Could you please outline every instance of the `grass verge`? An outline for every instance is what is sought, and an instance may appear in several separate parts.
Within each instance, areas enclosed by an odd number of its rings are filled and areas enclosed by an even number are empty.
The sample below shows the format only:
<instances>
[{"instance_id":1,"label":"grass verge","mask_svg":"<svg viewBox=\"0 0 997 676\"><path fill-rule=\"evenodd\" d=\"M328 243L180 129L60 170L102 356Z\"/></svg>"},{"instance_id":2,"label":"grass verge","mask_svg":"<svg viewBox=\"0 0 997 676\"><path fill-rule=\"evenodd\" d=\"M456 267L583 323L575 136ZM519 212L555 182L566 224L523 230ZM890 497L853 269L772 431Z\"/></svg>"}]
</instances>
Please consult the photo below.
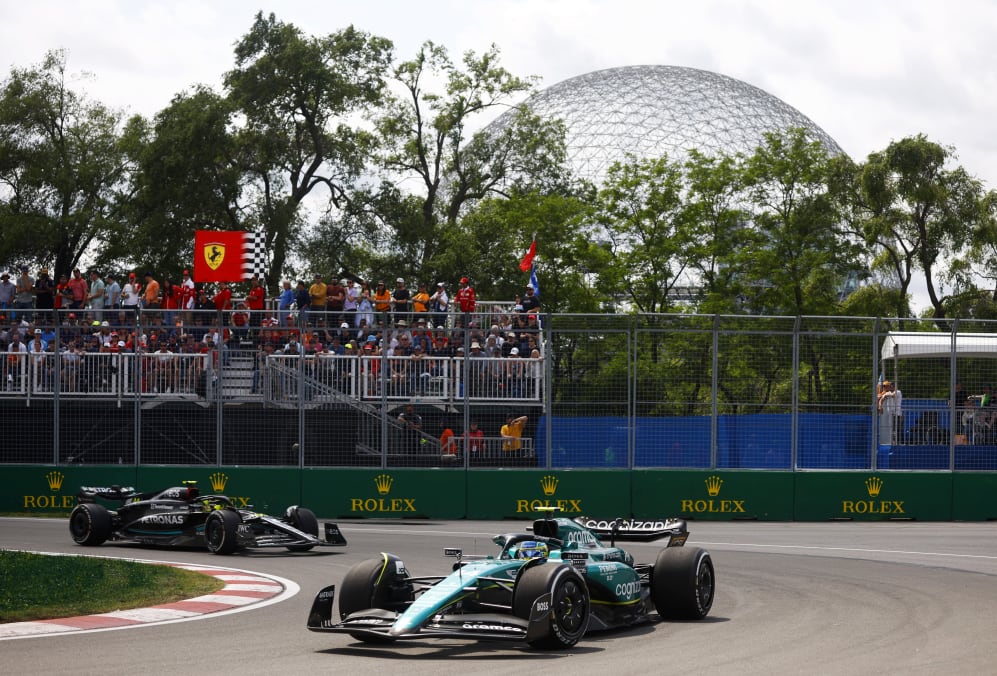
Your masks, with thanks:
<instances>
[{"instance_id":1,"label":"grass verge","mask_svg":"<svg viewBox=\"0 0 997 676\"><path fill-rule=\"evenodd\" d=\"M98 613L162 604L215 592L225 585L221 580L200 573L162 565L152 565L120 560L73 556L55 556L0 550L0 623L46 619Z\"/></svg>"}]
</instances>

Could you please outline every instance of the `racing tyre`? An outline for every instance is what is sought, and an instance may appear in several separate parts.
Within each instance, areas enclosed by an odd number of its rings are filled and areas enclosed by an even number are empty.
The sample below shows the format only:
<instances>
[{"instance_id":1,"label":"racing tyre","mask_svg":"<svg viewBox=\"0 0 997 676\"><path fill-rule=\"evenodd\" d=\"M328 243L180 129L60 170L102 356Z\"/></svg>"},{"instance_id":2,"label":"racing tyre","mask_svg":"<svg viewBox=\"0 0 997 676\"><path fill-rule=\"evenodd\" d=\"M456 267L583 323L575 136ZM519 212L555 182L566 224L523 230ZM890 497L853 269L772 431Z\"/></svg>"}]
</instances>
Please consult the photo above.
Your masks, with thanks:
<instances>
[{"instance_id":1,"label":"racing tyre","mask_svg":"<svg viewBox=\"0 0 997 676\"><path fill-rule=\"evenodd\" d=\"M206 519L204 529L207 549L215 554L231 554L237 549L237 530L241 523L241 519L238 514L230 510L224 509L211 512Z\"/></svg>"},{"instance_id":2,"label":"racing tyre","mask_svg":"<svg viewBox=\"0 0 997 676\"><path fill-rule=\"evenodd\" d=\"M588 588L582 575L570 565L546 563L529 567L522 574L514 589L513 598L513 613L520 618L529 619L535 600L549 592L551 597L551 608L548 618L549 624L546 636L530 641L530 645L537 648L558 649L574 646L586 632L589 620L590 602Z\"/></svg>"},{"instance_id":3,"label":"racing tyre","mask_svg":"<svg viewBox=\"0 0 997 676\"><path fill-rule=\"evenodd\" d=\"M287 509L287 517L293 527L318 538L319 526L318 521L314 513L305 507L295 506ZM291 551L309 551L316 545L312 544L305 544L303 545L290 545L286 548Z\"/></svg>"},{"instance_id":4,"label":"racing tyre","mask_svg":"<svg viewBox=\"0 0 997 676\"><path fill-rule=\"evenodd\" d=\"M365 560L352 566L345 576L339 588L339 610L341 618L345 620L351 614L362 610L374 608L389 610L401 610L414 599L414 591L407 572L401 560L390 554L382 554L381 558ZM376 637L358 634L351 634L355 639L367 642L382 642Z\"/></svg>"},{"instance_id":5,"label":"racing tyre","mask_svg":"<svg viewBox=\"0 0 997 676\"><path fill-rule=\"evenodd\" d=\"M705 618L711 609L715 594L715 573L711 557L707 551L698 547L670 547L660 551L654 566L651 579L651 596L658 614L664 619L691 620L699 620Z\"/></svg>"},{"instance_id":6,"label":"racing tyre","mask_svg":"<svg viewBox=\"0 0 997 676\"><path fill-rule=\"evenodd\" d=\"M83 503L78 505L71 511L69 526L73 540L78 544L88 546L97 546L106 541L111 536L112 522L110 512L101 505L90 503Z\"/></svg>"}]
</instances>

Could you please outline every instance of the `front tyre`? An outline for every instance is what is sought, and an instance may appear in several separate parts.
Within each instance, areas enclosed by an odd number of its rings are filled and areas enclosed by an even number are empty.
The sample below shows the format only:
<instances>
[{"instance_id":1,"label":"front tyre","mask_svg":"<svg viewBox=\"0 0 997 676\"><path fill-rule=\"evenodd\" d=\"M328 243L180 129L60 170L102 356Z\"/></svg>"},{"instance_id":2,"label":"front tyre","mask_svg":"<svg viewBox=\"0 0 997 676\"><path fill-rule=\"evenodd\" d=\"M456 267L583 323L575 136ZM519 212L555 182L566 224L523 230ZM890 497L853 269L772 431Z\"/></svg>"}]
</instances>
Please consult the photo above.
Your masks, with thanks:
<instances>
[{"instance_id":1,"label":"front tyre","mask_svg":"<svg viewBox=\"0 0 997 676\"><path fill-rule=\"evenodd\" d=\"M77 505L70 514L69 526L72 538L78 544L86 546L96 546L102 544L110 537L112 528L112 521L110 513L104 506L93 503L83 503Z\"/></svg>"},{"instance_id":2,"label":"front tyre","mask_svg":"<svg viewBox=\"0 0 997 676\"><path fill-rule=\"evenodd\" d=\"M414 599L414 590L407 571L402 561L393 555L382 552L381 557L359 562L350 568L339 587L338 602L341 619L345 620L353 613L372 608L399 611L403 609ZM355 639L366 642L380 642L377 637L359 634L351 634Z\"/></svg>"},{"instance_id":3,"label":"front tyre","mask_svg":"<svg viewBox=\"0 0 997 676\"><path fill-rule=\"evenodd\" d=\"M206 519L204 529L206 544L209 551L215 554L232 554L237 548L237 531L242 521L238 514L230 510L223 509L211 512Z\"/></svg>"},{"instance_id":4,"label":"front tyre","mask_svg":"<svg viewBox=\"0 0 997 676\"><path fill-rule=\"evenodd\" d=\"M651 576L651 596L659 615L666 619L689 620L699 620L705 618L711 609L715 594L715 573L711 557L707 551L698 547L670 547L659 552Z\"/></svg>"},{"instance_id":5,"label":"front tyre","mask_svg":"<svg viewBox=\"0 0 997 676\"><path fill-rule=\"evenodd\" d=\"M314 513L310 510L306 508L298 506L294 506L287 509L286 517L290 524L299 530L312 535L318 538L319 528L318 521ZM298 552L311 550L315 545L313 544L300 544L298 545L288 545L287 550Z\"/></svg>"},{"instance_id":6,"label":"front tyre","mask_svg":"<svg viewBox=\"0 0 997 676\"><path fill-rule=\"evenodd\" d=\"M529 567L522 574L514 589L513 598L513 614L529 621L534 602L540 597L548 593L551 597L551 609L548 618L549 624L546 635L529 642L532 647L550 649L561 649L574 646L587 631L590 609L590 599L587 586L581 574L570 565L546 563Z\"/></svg>"}]
</instances>

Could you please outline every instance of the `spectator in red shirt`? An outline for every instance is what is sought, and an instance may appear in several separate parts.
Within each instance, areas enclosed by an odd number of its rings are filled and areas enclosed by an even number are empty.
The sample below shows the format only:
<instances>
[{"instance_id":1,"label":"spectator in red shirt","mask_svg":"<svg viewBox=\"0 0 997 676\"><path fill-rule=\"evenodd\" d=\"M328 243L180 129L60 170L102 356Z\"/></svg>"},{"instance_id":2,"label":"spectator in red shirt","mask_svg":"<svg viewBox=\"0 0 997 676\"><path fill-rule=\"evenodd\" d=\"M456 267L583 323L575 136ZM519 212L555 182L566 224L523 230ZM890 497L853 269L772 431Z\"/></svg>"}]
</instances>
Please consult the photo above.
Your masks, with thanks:
<instances>
[{"instance_id":1,"label":"spectator in red shirt","mask_svg":"<svg viewBox=\"0 0 997 676\"><path fill-rule=\"evenodd\" d=\"M254 276L251 282L251 286L246 298L246 305L250 313L249 322L252 327L260 327L265 305L265 290L257 277Z\"/></svg>"},{"instance_id":2,"label":"spectator in red shirt","mask_svg":"<svg viewBox=\"0 0 997 676\"><path fill-rule=\"evenodd\" d=\"M460 281L461 286L455 296L455 300L463 313L472 313L475 311L476 301L474 289L471 286L467 277L462 277Z\"/></svg>"},{"instance_id":3,"label":"spectator in red shirt","mask_svg":"<svg viewBox=\"0 0 997 676\"><path fill-rule=\"evenodd\" d=\"M232 308L231 297L232 299L232 292L227 282L221 282L219 291L215 295L213 298L213 302L216 309L220 311L225 312Z\"/></svg>"}]
</instances>

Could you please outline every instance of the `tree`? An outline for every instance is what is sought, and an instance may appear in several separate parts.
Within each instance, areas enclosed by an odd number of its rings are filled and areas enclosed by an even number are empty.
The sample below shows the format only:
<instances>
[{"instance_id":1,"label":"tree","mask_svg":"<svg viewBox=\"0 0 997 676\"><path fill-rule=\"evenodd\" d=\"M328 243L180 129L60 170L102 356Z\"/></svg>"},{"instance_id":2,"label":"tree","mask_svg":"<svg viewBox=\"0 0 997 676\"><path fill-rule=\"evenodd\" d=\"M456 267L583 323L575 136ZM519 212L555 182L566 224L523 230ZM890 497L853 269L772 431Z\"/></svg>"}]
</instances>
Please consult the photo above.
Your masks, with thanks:
<instances>
[{"instance_id":1,"label":"tree","mask_svg":"<svg viewBox=\"0 0 997 676\"><path fill-rule=\"evenodd\" d=\"M120 202L118 193L128 173L119 141L120 115L74 91L67 84L67 59L65 51L51 51L35 68L13 69L0 90L0 260L52 261L55 274L67 273L87 256L106 244L107 237L118 223Z\"/></svg>"},{"instance_id":2,"label":"tree","mask_svg":"<svg viewBox=\"0 0 997 676\"><path fill-rule=\"evenodd\" d=\"M381 100L384 84L383 76L390 61L391 43L349 27L324 37L305 37L297 27L258 13L249 32L239 40L235 47L236 67L225 75L224 82L233 109L242 123L235 133L236 165L245 172L243 185L253 217L265 233L266 246L270 256L271 285L276 283L282 273L304 200L319 186L327 191L329 209L344 208L353 184L361 175L377 142L372 134L349 122Z\"/></svg>"},{"instance_id":3,"label":"tree","mask_svg":"<svg viewBox=\"0 0 997 676\"><path fill-rule=\"evenodd\" d=\"M460 66L453 62L444 48L426 41L412 60L395 65L391 73L400 93L389 98L377 123L385 146L379 158L389 180L371 201L384 211L379 213L381 222L391 230L392 253L408 264L398 272L443 272L436 258L454 243L445 240L445 232L452 229L469 205L488 196L509 196L514 190L524 194L538 188L545 193L565 184L564 124L540 119L524 107L511 114L506 125L497 132L471 134L470 129L489 113L508 104L512 97L531 91L534 79L516 77L498 64L499 50L494 46L481 55L465 52ZM466 268L469 260L457 266Z\"/></svg>"},{"instance_id":4,"label":"tree","mask_svg":"<svg viewBox=\"0 0 997 676\"><path fill-rule=\"evenodd\" d=\"M922 270L934 318L944 318L947 313L941 282L957 270L974 229L984 225L981 185L961 168L946 169L947 162L955 157L953 150L927 140L923 134L891 143L884 151L871 154L860 172L861 191L870 215L865 225L867 241L881 249L879 264L893 271L901 290L901 297L905 298L915 269Z\"/></svg>"},{"instance_id":5,"label":"tree","mask_svg":"<svg viewBox=\"0 0 997 676\"><path fill-rule=\"evenodd\" d=\"M663 156L657 159L633 160L626 164L615 164L609 169L605 183L596 200L595 216L609 244L613 260L600 274L600 281L604 288L617 289L639 312L656 313L666 311L671 307L670 293L690 267L697 233L684 210L683 193L685 188L682 167Z\"/></svg>"},{"instance_id":6,"label":"tree","mask_svg":"<svg viewBox=\"0 0 997 676\"><path fill-rule=\"evenodd\" d=\"M742 276L742 292L749 307L757 313L794 315L833 315L840 296L839 289L849 274L861 271L859 243L848 237L843 226L844 196L836 188L834 162L820 142L808 139L803 129L793 129L784 134L766 134L764 143L745 161L743 177L753 233L752 243L742 248L734 258Z\"/></svg>"}]
</instances>

